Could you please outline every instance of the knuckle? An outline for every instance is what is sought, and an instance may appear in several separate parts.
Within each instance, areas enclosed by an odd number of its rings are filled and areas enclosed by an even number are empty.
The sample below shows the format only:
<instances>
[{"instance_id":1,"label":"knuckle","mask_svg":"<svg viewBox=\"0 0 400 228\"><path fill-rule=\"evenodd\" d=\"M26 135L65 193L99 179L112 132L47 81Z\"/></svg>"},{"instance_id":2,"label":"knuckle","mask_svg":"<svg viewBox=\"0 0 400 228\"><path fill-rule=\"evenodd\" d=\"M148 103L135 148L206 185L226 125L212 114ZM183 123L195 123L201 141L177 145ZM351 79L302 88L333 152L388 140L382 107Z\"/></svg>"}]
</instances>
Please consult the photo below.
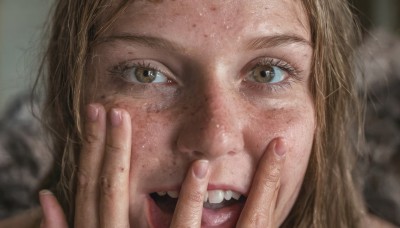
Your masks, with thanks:
<instances>
[{"instance_id":1,"label":"knuckle","mask_svg":"<svg viewBox=\"0 0 400 228\"><path fill-rule=\"evenodd\" d=\"M203 198L204 200L203 194L199 191L192 191L194 192L190 192L187 197L189 201L197 204L203 203Z\"/></svg>"},{"instance_id":2,"label":"knuckle","mask_svg":"<svg viewBox=\"0 0 400 228\"><path fill-rule=\"evenodd\" d=\"M108 153L118 153L122 151L124 151L125 148L121 147L123 146L114 145L110 143L106 143L105 148Z\"/></svg>"},{"instance_id":3,"label":"knuckle","mask_svg":"<svg viewBox=\"0 0 400 228\"><path fill-rule=\"evenodd\" d=\"M85 135L84 139L87 144L93 144L99 141L100 141L100 139L98 135L92 132L88 131Z\"/></svg>"},{"instance_id":4,"label":"knuckle","mask_svg":"<svg viewBox=\"0 0 400 228\"><path fill-rule=\"evenodd\" d=\"M112 198L115 196L118 189L118 185L114 182L108 177L104 176L100 178L100 181L101 193L106 196L110 198Z\"/></svg>"},{"instance_id":5,"label":"knuckle","mask_svg":"<svg viewBox=\"0 0 400 228\"><path fill-rule=\"evenodd\" d=\"M79 190L84 192L89 191L95 187L97 183L97 181L90 177L86 171L82 169L80 169L77 174L78 186L77 186Z\"/></svg>"},{"instance_id":6,"label":"knuckle","mask_svg":"<svg viewBox=\"0 0 400 228\"><path fill-rule=\"evenodd\" d=\"M265 182L265 187L269 189L274 188L276 188L280 179L280 169L277 167L273 167L267 171L265 175L264 184Z\"/></svg>"},{"instance_id":7,"label":"knuckle","mask_svg":"<svg viewBox=\"0 0 400 228\"><path fill-rule=\"evenodd\" d=\"M250 220L251 227L261 228L261 227L265 228L266 227L271 227L269 226L268 225L268 215L259 211L255 213L254 213Z\"/></svg>"}]
</instances>

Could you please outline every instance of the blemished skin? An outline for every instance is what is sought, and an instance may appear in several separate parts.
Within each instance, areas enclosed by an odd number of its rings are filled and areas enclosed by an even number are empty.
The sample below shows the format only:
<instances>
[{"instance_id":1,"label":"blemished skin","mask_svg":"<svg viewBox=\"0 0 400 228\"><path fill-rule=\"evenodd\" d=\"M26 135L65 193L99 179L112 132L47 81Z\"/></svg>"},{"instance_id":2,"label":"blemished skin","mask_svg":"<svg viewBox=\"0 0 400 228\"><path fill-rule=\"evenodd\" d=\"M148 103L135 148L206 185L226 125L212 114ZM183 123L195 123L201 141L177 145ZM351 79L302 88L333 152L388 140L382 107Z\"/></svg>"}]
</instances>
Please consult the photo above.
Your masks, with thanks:
<instances>
[{"instance_id":1,"label":"blemished skin","mask_svg":"<svg viewBox=\"0 0 400 228\"><path fill-rule=\"evenodd\" d=\"M89 136L81 151L80 178L78 186L75 224L85 225L94 227L107 224L113 227L161 227L172 222L172 226L193 227L224 227L241 226L276 227L284 221L297 198L307 167L315 131L315 112L310 87L312 52L309 23L301 1L285 0L246 0L224 1L198 0L192 1L173 0L154 3L147 1L133 1L93 48L88 66L89 89L87 94L90 105L87 110L86 132ZM220 209L203 209L203 196L207 190L233 190L243 195L247 202ZM175 213L166 218L162 216L150 194L165 191L181 191ZM103 186L98 194L95 185L99 182Z\"/></svg>"}]
</instances>

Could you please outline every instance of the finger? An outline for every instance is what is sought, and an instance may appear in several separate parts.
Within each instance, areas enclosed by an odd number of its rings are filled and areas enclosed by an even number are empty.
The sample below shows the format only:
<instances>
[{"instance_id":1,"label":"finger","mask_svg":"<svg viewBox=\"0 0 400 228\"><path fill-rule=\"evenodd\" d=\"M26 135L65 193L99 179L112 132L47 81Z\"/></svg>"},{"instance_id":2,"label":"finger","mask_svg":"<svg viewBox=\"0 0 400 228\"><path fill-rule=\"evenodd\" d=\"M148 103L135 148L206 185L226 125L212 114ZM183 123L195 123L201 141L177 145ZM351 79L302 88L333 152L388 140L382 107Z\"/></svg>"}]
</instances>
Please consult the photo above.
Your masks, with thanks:
<instances>
[{"instance_id":1,"label":"finger","mask_svg":"<svg viewBox=\"0 0 400 228\"><path fill-rule=\"evenodd\" d=\"M202 160L198 160L193 163L183 183L179 194L179 198L177 204L173 217L172 222L170 227L201 227L201 222L202 212L203 208L204 196L207 190L209 176L208 171L208 161Z\"/></svg>"},{"instance_id":2,"label":"finger","mask_svg":"<svg viewBox=\"0 0 400 228\"><path fill-rule=\"evenodd\" d=\"M46 190L42 190L39 194L39 198L40 202L43 212L43 217L42 221L41 228L68 228L68 225L65 218L63 211L56 198L50 191Z\"/></svg>"},{"instance_id":3,"label":"finger","mask_svg":"<svg viewBox=\"0 0 400 228\"><path fill-rule=\"evenodd\" d=\"M286 149L282 139L276 139L269 145L260 162L253 180L251 189L245 205L236 227L273 227L274 223L273 218L273 214L275 207L279 189L281 172L285 158Z\"/></svg>"},{"instance_id":4,"label":"finger","mask_svg":"<svg viewBox=\"0 0 400 228\"><path fill-rule=\"evenodd\" d=\"M106 146L101 177L100 210L100 227L111 227L115 228L122 227L129 227L129 175L131 151L131 120L129 115L125 110L113 108L109 111L106 138Z\"/></svg>"},{"instance_id":5,"label":"finger","mask_svg":"<svg viewBox=\"0 0 400 228\"><path fill-rule=\"evenodd\" d=\"M98 227L98 212L99 190L99 179L104 151L106 130L106 114L102 105L96 104L92 104L87 107L86 113L85 130L84 140L80 154L78 173L78 178L75 208L75 227L96 228Z\"/></svg>"}]
</instances>

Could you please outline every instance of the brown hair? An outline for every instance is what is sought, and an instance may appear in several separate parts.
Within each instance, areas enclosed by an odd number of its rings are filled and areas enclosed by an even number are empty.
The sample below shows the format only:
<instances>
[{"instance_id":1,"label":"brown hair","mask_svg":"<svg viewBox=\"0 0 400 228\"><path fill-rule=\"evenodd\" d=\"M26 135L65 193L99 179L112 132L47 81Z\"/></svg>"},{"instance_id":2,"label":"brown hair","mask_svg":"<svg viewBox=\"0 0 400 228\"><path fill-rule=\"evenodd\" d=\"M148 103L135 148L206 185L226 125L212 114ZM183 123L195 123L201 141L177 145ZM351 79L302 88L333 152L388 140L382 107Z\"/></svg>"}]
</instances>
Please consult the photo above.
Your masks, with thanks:
<instances>
[{"instance_id":1,"label":"brown hair","mask_svg":"<svg viewBox=\"0 0 400 228\"><path fill-rule=\"evenodd\" d=\"M363 208L351 174L358 148L358 133L351 129L361 129L358 100L356 92L352 55L359 34L347 2L343 0L302 0L304 8L308 14L314 50L311 83L311 91L314 97L316 112L317 124L311 156L304 182L296 202L282 227L356 227L360 221ZM56 192L71 225L73 224L76 175L76 168L82 138L81 121L81 108L84 104L85 73L92 45L96 40L113 22L131 1L123 0L115 6L110 0L59 0L55 9L50 32L51 35L46 55L43 60L43 66L40 75L46 84L47 92L43 115L45 123L49 128L53 141L53 149L57 160L56 167L60 171Z\"/></svg>"}]
</instances>

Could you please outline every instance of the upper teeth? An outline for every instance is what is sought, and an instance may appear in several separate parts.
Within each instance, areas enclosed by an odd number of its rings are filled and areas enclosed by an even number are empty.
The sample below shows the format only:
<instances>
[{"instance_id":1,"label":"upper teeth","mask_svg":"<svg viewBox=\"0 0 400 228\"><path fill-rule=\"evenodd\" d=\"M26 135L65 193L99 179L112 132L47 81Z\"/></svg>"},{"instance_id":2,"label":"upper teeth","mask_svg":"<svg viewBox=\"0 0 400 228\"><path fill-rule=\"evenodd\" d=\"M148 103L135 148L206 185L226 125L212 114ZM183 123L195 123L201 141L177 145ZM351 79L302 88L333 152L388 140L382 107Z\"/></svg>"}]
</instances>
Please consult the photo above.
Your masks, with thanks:
<instances>
[{"instance_id":1,"label":"upper teeth","mask_svg":"<svg viewBox=\"0 0 400 228\"><path fill-rule=\"evenodd\" d=\"M232 199L238 200L240 198L241 194L231 190L208 190L204 196L204 202L208 202L213 204L217 204L222 202L224 199L228 201ZM163 196L167 195L172 198L178 198L179 194L178 191L170 191L164 192L166 191L162 192L157 192L158 195Z\"/></svg>"}]
</instances>

